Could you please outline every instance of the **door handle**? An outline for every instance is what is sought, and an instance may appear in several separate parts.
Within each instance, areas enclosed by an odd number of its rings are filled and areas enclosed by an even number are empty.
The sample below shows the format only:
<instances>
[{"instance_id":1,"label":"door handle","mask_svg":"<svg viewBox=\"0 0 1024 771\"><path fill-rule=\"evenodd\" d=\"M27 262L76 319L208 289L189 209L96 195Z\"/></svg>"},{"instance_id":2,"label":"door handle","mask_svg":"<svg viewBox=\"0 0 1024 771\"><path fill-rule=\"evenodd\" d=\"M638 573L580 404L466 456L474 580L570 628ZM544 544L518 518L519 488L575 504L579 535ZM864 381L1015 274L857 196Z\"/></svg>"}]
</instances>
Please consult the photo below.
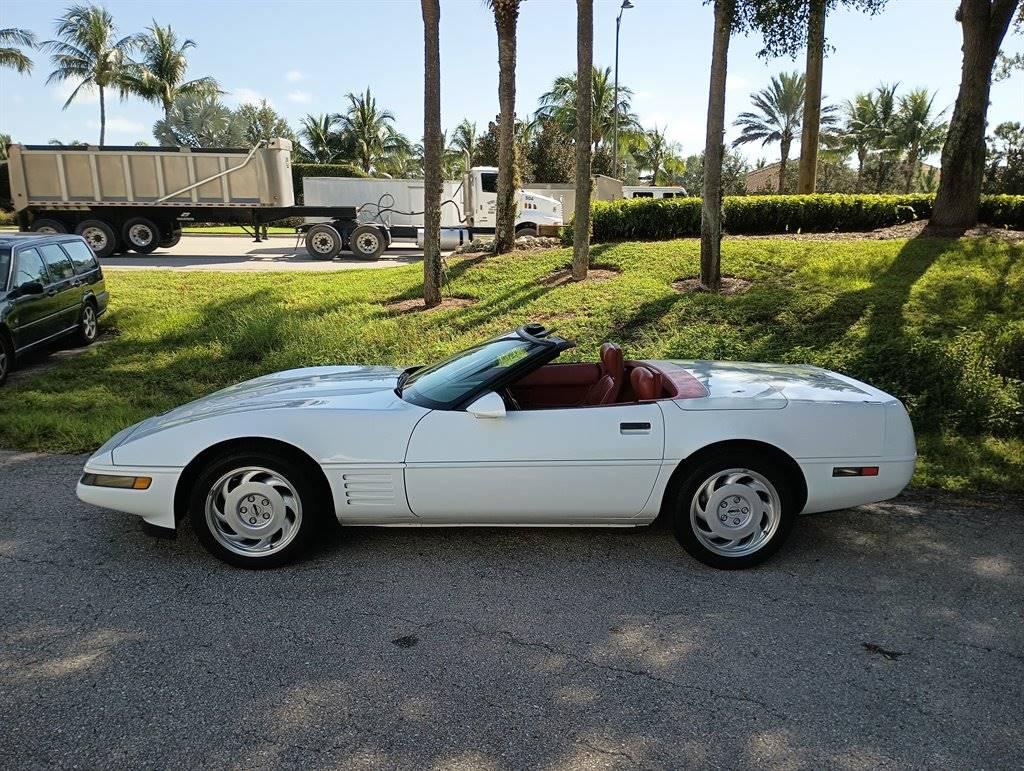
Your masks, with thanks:
<instances>
[{"instance_id":1,"label":"door handle","mask_svg":"<svg viewBox=\"0 0 1024 771\"><path fill-rule=\"evenodd\" d=\"M651 424L648 422L622 422L620 425L620 434L626 435L635 434L649 434L651 431Z\"/></svg>"}]
</instances>

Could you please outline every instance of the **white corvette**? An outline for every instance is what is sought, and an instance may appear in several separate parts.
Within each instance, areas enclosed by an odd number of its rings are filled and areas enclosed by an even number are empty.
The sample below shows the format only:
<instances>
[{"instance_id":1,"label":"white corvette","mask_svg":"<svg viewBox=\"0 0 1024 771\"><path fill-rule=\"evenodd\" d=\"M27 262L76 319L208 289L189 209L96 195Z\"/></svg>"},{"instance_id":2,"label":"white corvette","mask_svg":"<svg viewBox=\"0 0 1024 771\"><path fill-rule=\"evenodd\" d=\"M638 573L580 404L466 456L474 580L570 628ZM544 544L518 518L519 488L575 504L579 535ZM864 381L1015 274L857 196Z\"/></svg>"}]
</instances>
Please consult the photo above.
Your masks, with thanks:
<instances>
[{"instance_id":1,"label":"white corvette","mask_svg":"<svg viewBox=\"0 0 1024 771\"><path fill-rule=\"evenodd\" d=\"M532 323L430 366L403 370L376 366L315 367L281 372L239 384L130 427L115 435L88 460L76 491L82 501L138 515L153 528L174 529L186 515L209 552L231 564L249 567L277 566L299 554L324 524L407 526L644 526L661 514L670 521L682 546L697 559L719 568L747 567L763 561L781 546L799 513L823 512L897 496L912 477L917 450L909 417L899 400L858 381L817 367L701 361L627 361L615 344L604 344L599 362L555 364L554 359L573 344Z\"/></svg>"}]
</instances>

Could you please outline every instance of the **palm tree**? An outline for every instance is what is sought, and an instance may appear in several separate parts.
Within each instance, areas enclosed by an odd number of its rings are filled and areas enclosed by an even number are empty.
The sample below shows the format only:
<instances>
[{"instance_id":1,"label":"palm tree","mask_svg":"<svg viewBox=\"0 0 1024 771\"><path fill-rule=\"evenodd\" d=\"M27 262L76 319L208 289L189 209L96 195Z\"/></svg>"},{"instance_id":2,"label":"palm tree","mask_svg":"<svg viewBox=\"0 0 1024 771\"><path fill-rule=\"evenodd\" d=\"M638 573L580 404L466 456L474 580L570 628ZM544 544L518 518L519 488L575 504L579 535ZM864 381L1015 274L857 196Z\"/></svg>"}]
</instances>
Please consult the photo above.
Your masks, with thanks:
<instances>
[{"instance_id":1,"label":"palm tree","mask_svg":"<svg viewBox=\"0 0 1024 771\"><path fill-rule=\"evenodd\" d=\"M904 171L904 193L910 193L920 162L925 158L942 150L949 124L939 120L946 110L933 114L934 101L937 94L929 94L926 88L916 88L901 97L895 121L894 146L900 148L905 152Z\"/></svg>"},{"instance_id":2,"label":"palm tree","mask_svg":"<svg viewBox=\"0 0 1024 771\"><path fill-rule=\"evenodd\" d=\"M166 120L169 116L174 103L178 98L194 96L203 93L221 94L217 81L212 76L184 81L187 65L186 51L196 46L195 42L189 38L179 43L176 33L170 26L162 27L154 21L145 34L139 37L138 44L142 54L138 69L131 73L131 90L146 99L162 106Z\"/></svg>"},{"instance_id":3,"label":"palm tree","mask_svg":"<svg viewBox=\"0 0 1024 771\"><path fill-rule=\"evenodd\" d=\"M574 74L557 77L551 89L540 97L538 109L535 114L536 120L554 120L568 136L576 134L576 102L577 78ZM599 151L602 144L611 138L614 130L616 112L613 81L610 68L601 69L592 67L592 142L595 153ZM639 121L631 109L632 90L627 87L619 85L618 120L620 133L639 129Z\"/></svg>"},{"instance_id":4,"label":"palm tree","mask_svg":"<svg viewBox=\"0 0 1024 771\"><path fill-rule=\"evenodd\" d=\"M371 92L369 88L362 94L346 94L349 104L348 110L338 117L344 132L353 145L354 158L364 172L369 173L389 156L401 150L403 144L408 146L408 141L393 128L394 115L390 111L379 109Z\"/></svg>"},{"instance_id":5,"label":"palm tree","mask_svg":"<svg viewBox=\"0 0 1024 771\"><path fill-rule=\"evenodd\" d=\"M57 22L57 39L43 43L50 51L55 70L48 77L47 84L72 80L79 82L62 107L66 109L82 91L95 87L98 91L100 110L100 146L104 146L106 121L105 94L106 88L117 88L123 97L129 92L131 85L129 53L138 45L138 35L117 38L113 18L107 10L98 6L75 5L69 8Z\"/></svg>"},{"instance_id":6,"label":"palm tree","mask_svg":"<svg viewBox=\"0 0 1024 771\"><path fill-rule=\"evenodd\" d=\"M761 142L762 146L778 142L780 146L780 159L778 193L784 192L787 165L792 142L799 131L802 117L805 88L805 75L795 72L772 77L770 87L750 96L757 112L741 112L734 124L742 128L740 136L733 141L733 147L757 141Z\"/></svg>"},{"instance_id":7,"label":"palm tree","mask_svg":"<svg viewBox=\"0 0 1024 771\"><path fill-rule=\"evenodd\" d=\"M442 188L442 156L444 149L444 138L441 130L439 29L440 17L440 0L420 0L424 26L424 146L423 160L424 182L424 306L429 307L440 305L441 298L442 267L440 249L440 212Z\"/></svg>"},{"instance_id":8,"label":"palm tree","mask_svg":"<svg viewBox=\"0 0 1024 771\"><path fill-rule=\"evenodd\" d=\"M632 153L638 165L643 169L649 169L652 173L652 184L658 185L658 174L664 170L666 162L672 154L672 147L666 136L666 130L664 126L660 132L655 124L655 128L642 132L638 137L637 146Z\"/></svg>"},{"instance_id":9,"label":"palm tree","mask_svg":"<svg viewBox=\"0 0 1024 771\"><path fill-rule=\"evenodd\" d=\"M300 144L300 151L314 163L325 164L333 162L339 154L337 138L334 128L340 120L337 115L329 114L322 114L316 115L308 114L300 120L299 136L303 140Z\"/></svg>"},{"instance_id":10,"label":"palm tree","mask_svg":"<svg viewBox=\"0 0 1024 771\"><path fill-rule=\"evenodd\" d=\"M718 292L721 286L722 188L724 146L723 145L728 52L732 28L736 20L736 0L714 0L714 22L711 65L710 69L705 148L703 159L700 265L700 285L709 291Z\"/></svg>"},{"instance_id":11,"label":"palm tree","mask_svg":"<svg viewBox=\"0 0 1024 771\"><path fill-rule=\"evenodd\" d=\"M30 72L33 65L32 60L19 49L22 47L35 48L36 44L34 34L28 30L16 28L5 28L0 30L0 68L8 68L13 69L22 74Z\"/></svg>"},{"instance_id":12,"label":"palm tree","mask_svg":"<svg viewBox=\"0 0 1024 771\"><path fill-rule=\"evenodd\" d=\"M514 131L515 117L515 84L517 24L521 0L485 0L494 13L498 44L499 74L498 92L499 100L498 152L498 169L496 213L495 250L499 255L514 249L516 171L516 151Z\"/></svg>"},{"instance_id":13,"label":"palm tree","mask_svg":"<svg viewBox=\"0 0 1024 771\"><path fill-rule=\"evenodd\" d=\"M154 124L153 135L160 145L198 147L229 147L242 145L246 141L243 122L212 93L204 93L180 98L175 101L168 116Z\"/></svg>"},{"instance_id":14,"label":"palm tree","mask_svg":"<svg viewBox=\"0 0 1024 771\"><path fill-rule=\"evenodd\" d=\"M869 133L876 158L874 193L880 193L885 185L899 152L893 143L897 127L897 100L895 95L899 84L883 84L876 87L873 96L873 118Z\"/></svg>"},{"instance_id":15,"label":"palm tree","mask_svg":"<svg viewBox=\"0 0 1024 771\"><path fill-rule=\"evenodd\" d=\"M465 118L455 129L451 141L447 146L450 152L457 153L461 156L468 156L468 162L471 166L476 152L478 138L477 133L477 127L475 122L471 122Z\"/></svg>"},{"instance_id":16,"label":"palm tree","mask_svg":"<svg viewBox=\"0 0 1024 771\"><path fill-rule=\"evenodd\" d=\"M577 0L577 29L578 53L577 72L579 76L576 86L575 120L576 126L575 205L573 237L572 279L578 282L586 279L589 267L591 175L591 148L593 105L593 98L590 92L593 84L593 0Z\"/></svg>"},{"instance_id":17,"label":"palm tree","mask_svg":"<svg viewBox=\"0 0 1024 771\"><path fill-rule=\"evenodd\" d=\"M842 130L837 134L834 144L835 149L840 150L844 155L855 154L857 161L856 192L862 192L864 168L869 155L873 148L875 139L876 103L872 93L857 93L852 100L846 100L841 107L845 121Z\"/></svg>"}]
</instances>

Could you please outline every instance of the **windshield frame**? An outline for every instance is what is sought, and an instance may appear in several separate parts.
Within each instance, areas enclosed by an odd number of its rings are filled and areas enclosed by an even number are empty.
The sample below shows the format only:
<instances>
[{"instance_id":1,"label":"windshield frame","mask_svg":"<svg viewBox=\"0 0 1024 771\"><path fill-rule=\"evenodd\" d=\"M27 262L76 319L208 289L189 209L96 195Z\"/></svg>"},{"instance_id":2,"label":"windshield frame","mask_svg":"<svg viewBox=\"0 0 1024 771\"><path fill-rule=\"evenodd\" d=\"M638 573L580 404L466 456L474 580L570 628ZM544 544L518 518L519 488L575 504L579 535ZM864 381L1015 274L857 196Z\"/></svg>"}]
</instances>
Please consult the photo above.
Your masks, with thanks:
<instances>
[{"instance_id":1,"label":"windshield frame","mask_svg":"<svg viewBox=\"0 0 1024 771\"><path fill-rule=\"evenodd\" d=\"M521 328L512 333L495 337L454 354L442 360L426 366L407 369L400 379L400 386L395 389L397 395L405 401L429 409L448 411L462 410L486 392L497 391L557 357L564 350L573 347L574 343L555 337L537 337ZM517 339L529 344L526 356L497 374L485 380L459 397L448 401L437 401L417 392L409 393L408 387L415 384L417 377L425 373L437 371L448 364L463 358L469 353L501 341L512 341Z\"/></svg>"}]
</instances>

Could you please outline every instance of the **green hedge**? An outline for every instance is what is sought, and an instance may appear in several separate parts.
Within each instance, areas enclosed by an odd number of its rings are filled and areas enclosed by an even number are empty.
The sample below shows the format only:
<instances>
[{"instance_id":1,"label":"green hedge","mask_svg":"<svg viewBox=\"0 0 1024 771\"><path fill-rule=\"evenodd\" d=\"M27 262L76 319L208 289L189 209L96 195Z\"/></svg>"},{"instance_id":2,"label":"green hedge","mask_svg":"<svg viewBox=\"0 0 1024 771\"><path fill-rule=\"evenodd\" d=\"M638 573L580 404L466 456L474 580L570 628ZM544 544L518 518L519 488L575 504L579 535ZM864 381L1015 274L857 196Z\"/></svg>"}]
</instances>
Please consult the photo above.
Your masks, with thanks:
<instances>
[{"instance_id":1,"label":"green hedge","mask_svg":"<svg viewBox=\"0 0 1024 771\"><path fill-rule=\"evenodd\" d=\"M724 203L724 230L731 234L773 234L777 233L866 231L930 217L935 197L931 194L891 195L856 195L825 194L821 195L774 195L726 197ZM652 199L643 198L619 201L594 201L592 208L593 242L639 240L662 240L700 235L701 202L699 198ZM983 196L980 211L980 222L997 226L1024 229L1024 196ZM563 228L563 237L567 244L572 242L572 224Z\"/></svg>"},{"instance_id":2,"label":"green hedge","mask_svg":"<svg viewBox=\"0 0 1024 771\"><path fill-rule=\"evenodd\" d=\"M320 164L292 163L293 188L295 195L296 203L301 203L303 199L302 179L306 177L332 177L363 178L370 177L360 168L348 163L334 164Z\"/></svg>"}]
</instances>

